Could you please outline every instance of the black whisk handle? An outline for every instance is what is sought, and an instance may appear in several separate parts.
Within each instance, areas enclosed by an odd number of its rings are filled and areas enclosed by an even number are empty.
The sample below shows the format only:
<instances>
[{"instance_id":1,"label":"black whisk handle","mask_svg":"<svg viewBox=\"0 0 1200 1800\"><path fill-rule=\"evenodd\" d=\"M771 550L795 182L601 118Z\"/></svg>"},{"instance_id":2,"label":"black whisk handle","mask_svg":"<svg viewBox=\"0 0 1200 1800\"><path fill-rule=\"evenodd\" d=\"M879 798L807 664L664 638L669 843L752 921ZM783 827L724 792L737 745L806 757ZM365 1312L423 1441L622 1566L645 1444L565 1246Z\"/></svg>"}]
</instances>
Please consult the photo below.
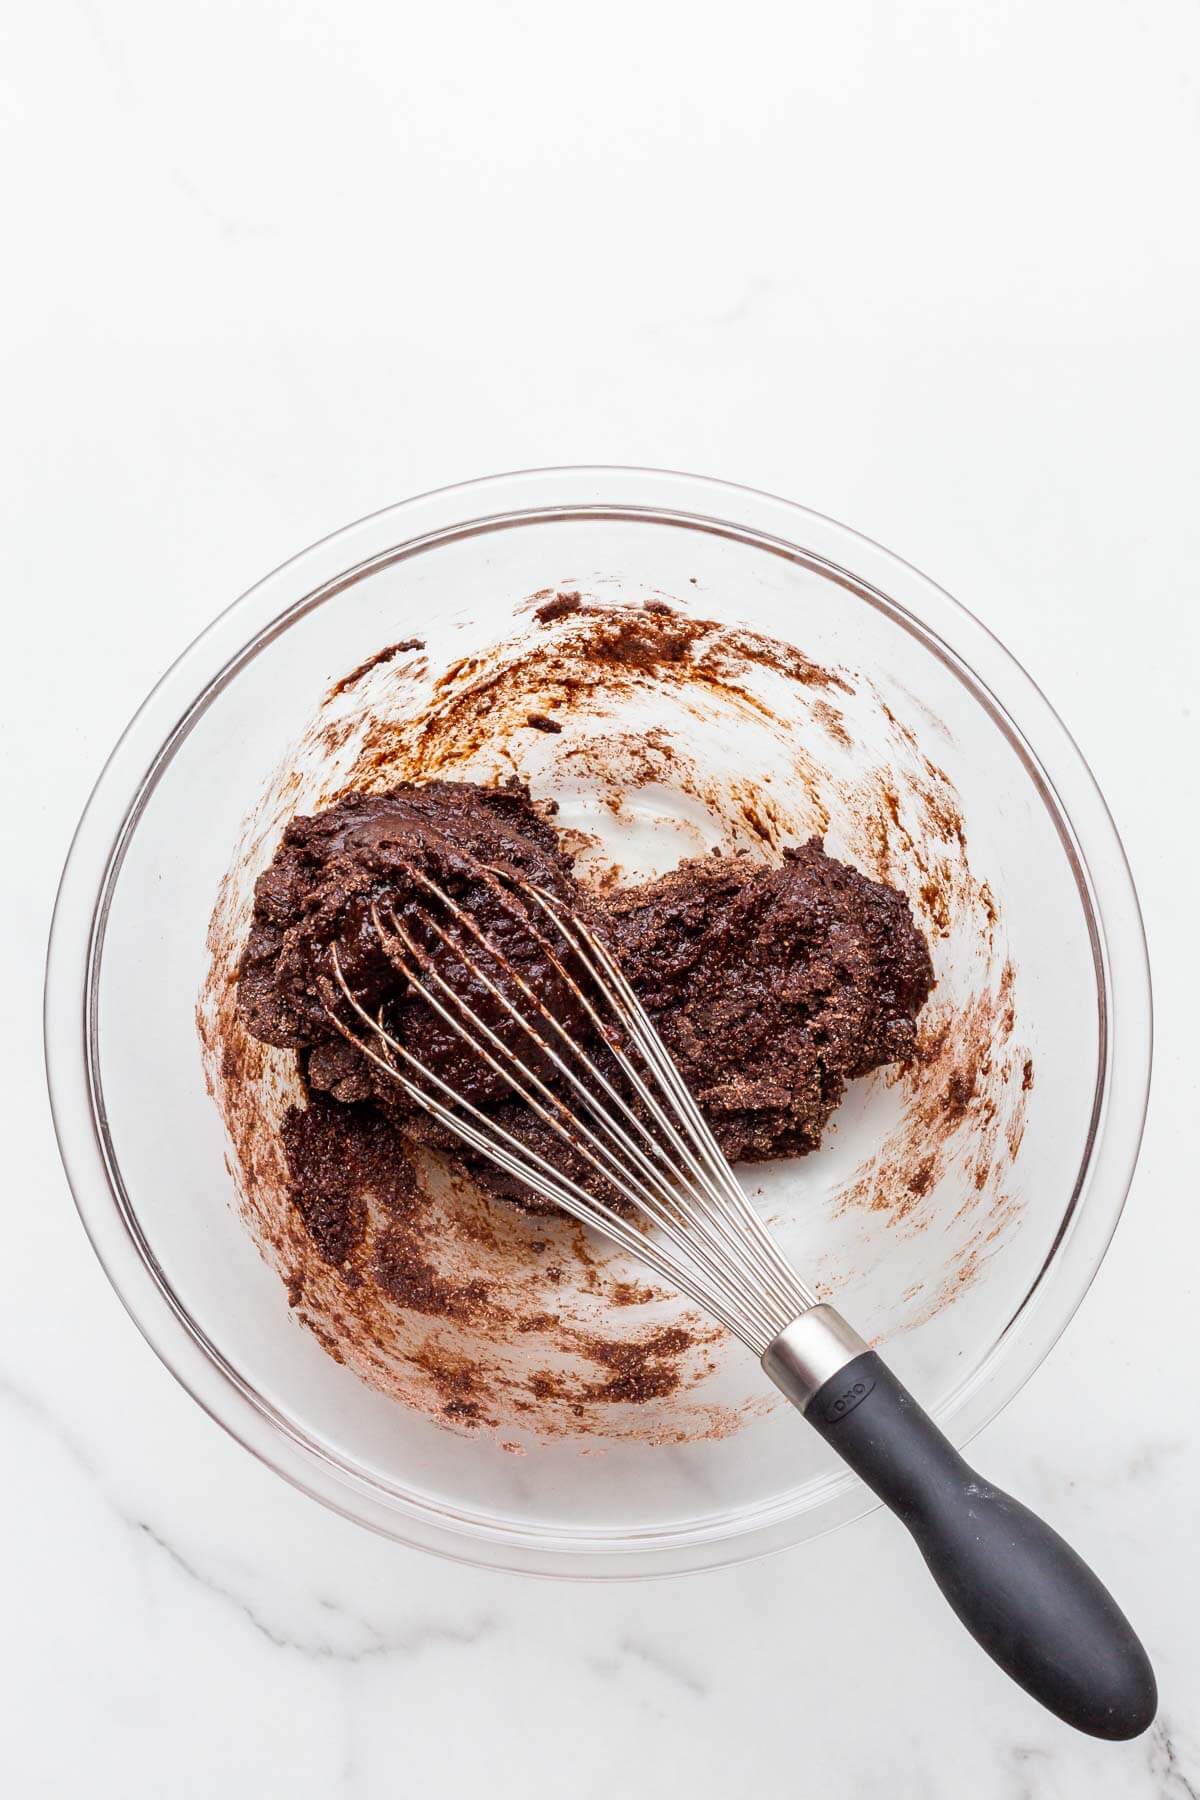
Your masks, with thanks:
<instances>
[{"instance_id":1,"label":"black whisk handle","mask_svg":"<svg viewBox=\"0 0 1200 1800\"><path fill-rule=\"evenodd\" d=\"M959 1454L876 1353L864 1350L851 1358L805 1397L796 1394L767 1357L763 1364L805 1414L806 1419L907 1527L944 1596L972 1636L1017 1684L1063 1721L1096 1737L1117 1740L1136 1737L1152 1723L1158 1702L1155 1678L1145 1650L1113 1597L1077 1553L1028 1508L982 1479Z\"/></svg>"}]
</instances>

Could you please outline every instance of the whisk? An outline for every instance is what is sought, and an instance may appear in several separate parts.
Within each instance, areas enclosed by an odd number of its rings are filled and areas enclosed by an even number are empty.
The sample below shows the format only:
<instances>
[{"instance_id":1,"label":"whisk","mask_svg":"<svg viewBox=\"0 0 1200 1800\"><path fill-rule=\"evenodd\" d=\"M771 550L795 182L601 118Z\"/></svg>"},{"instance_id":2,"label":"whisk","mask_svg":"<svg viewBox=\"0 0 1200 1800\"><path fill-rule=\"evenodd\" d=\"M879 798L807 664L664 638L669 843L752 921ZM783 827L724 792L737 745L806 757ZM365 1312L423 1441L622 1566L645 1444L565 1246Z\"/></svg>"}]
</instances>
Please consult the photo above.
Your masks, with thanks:
<instances>
[{"instance_id":1,"label":"whisk","mask_svg":"<svg viewBox=\"0 0 1200 1800\"><path fill-rule=\"evenodd\" d=\"M1022 1688L1070 1725L1103 1739L1133 1738L1151 1723L1158 1703L1154 1675L1140 1642L1108 1591L1075 1552L1043 1521L973 1471L879 1357L831 1305L820 1301L790 1265L753 1208L643 1006L608 948L582 919L545 888L496 866L481 871L501 906L507 941L514 930L533 955L520 960L431 874L410 864L403 911L377 901L369 912L387 960L463 1049L549 1130L530 1143L415 1055L381 1009L372 1014L351 989L335 942L326 1008L333 1024L415 1104L517 1183L615 1241L696 1302L758 1356L767 1375L814 1428L908 1528L944 1596L975 1639Z\"/></svg>"}]
</instances>

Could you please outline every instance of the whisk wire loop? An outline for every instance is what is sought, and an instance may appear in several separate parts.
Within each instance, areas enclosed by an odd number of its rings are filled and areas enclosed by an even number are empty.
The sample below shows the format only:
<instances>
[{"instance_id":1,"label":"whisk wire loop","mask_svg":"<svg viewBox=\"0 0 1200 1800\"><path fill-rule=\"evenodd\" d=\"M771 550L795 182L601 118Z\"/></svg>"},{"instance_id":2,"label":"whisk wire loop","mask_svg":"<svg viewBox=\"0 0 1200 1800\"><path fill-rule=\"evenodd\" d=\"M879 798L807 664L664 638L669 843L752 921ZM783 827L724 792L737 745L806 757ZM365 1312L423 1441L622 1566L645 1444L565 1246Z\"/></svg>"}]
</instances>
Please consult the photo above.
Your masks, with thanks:
<instances>
[{"instance_id":1,"label":"whisk wire loop","mask_svg":"<svg viewBox=\"0 0 1200 1800\"><path fill-rule=\"evenodd\" d=\"M597 1036L593 1053L486 929L426 872L411 867L405 872L430 905L405 904L405 923L393 907L370 909L380 947L417 997L565 1145L575 1169L580 1159L633 1215L629 1216L431 1069L388 1028L383 1011L372 1018L346 979L337 944L330 947L335 989L362 1030L345 1023L336 1001L325 1009L340 1033L447 1130L518 1182L605 1234L687 1294L760 1355L787 1325L817 1303L756 1215L644 1008L611 953L583 921L543 888L496 867L485 871L505 909L541 953ZM436 943L498 1007L497 1030L447 976L410 924ZM508 1039L509 1024L531 1051L526 1055ZM561 1077L570 1100L549 1085ZM455 926L448 931L436 908Z\"/></svg>"},{"instance_id":2,"label":"whisk wire loop","mask_svg":"<svg viewBox=\"0 0 1200 1800\"><path fill-rule=\"evenodd\" d=\"M605 1025L592 1002L550 942L524 917L520 922L552 962L560 978L586 1010L608 1048L661 1129L657 1138L589 1055L472 918L419 871L413 871L419 885L438 896L456 920L504 969L574 1058L641 1139L650 1155L611 1119L591 1087L550 1046L474 958L428 917L424 922L455 953L541 1051L548 1052L610 1144L601 1145L578 1114L574 1114L526 1068L523 1072L557 1113L557 1121L548 1119L541 1105L534 1108L573 1149L581 1150L595 1167L595 1157L575 1139L581 1134L589 1145L602 1151L610 1179L615 1159L616 1183L627 1200L649 1211L646 1194L637 1190L638 1181L647 1181L664 1211L653 1210L652 1219L680 1243L675 1227L682 1224L690 1253L704 1261L713 1278L726 1287L730 1251L737 1255L743 1246L728 1243L725 1196L701 1163L685 1155L686 1170L702 1191L682 1190L678 1135L655 1095ZM500 1068L489 1054L486 1059L523 1098L530 1099L513 1076L509 1048L471 1010L389 912L389 921L410 955L415 957L458 1011L460 1019L451 1021L440 1005L436 1009L470 1043L472 1030L482 1030L494 1050L510 1058L510 1067ZM797 1309L793 1295L774 1279L772 1269L759 1267L759 1277L775 1287L775 1298L791 1320ZM737 1201L755 1225L759 1224L715 1144L714 1154ZM575 949L564 920L548 912L561 935ZM636 1166L631 1176L620 1157L631 1158ZM755 1271L750 1266L743 1272L752 1281ZM416 981L407 965L401 971ZM674 1066L664 1060L678 1083ZM693 1210L698 1199L702 1216Z\"/></svg>"}]
</instances>

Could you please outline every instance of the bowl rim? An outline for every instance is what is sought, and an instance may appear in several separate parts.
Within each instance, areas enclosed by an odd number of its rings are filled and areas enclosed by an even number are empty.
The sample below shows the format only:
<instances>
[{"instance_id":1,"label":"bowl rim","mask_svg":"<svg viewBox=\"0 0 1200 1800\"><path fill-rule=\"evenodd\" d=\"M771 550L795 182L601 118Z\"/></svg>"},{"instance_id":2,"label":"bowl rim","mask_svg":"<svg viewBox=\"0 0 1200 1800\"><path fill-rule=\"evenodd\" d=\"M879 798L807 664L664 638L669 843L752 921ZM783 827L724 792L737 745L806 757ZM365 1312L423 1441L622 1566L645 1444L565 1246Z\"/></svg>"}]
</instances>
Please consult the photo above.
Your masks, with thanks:
<instances>
[{"instance_id":1,"label":"bowl rim","mask_svg":"<svg viewBox=\"0 0 1200 1800\"><path fill-rule=\"evenodd\" d=\"M272 571L221 612L168 668L127 726L97 779L71 842L55 903L46 966L44 1020L47 1079L59 1151L82 1223L117 1295L157 1355L211 1417L268 1466L324 1504L388 1537L459 1560L535 1574L633 1578L711 1568L775 1550L874 1510L874 1498L846 1471L809 1486L801 1505L789 1496L666 1532L535 1528L442 1506L375 1481L335 1458L258 1395L180 1305L140 1228L108 1134L96 1036L96 999L107 915L124 854L146 803L179 744L237 670L305 612L383 565L486 531L584 516L652 519L728 536L810 566L888 612L958 673L1016 750L1059 833L1078 885L1097 978L1099 1059L1092 1117L1074 1193L1034 1283L990 1350L936 1410L944 1430L960 1447L1005 1407L1053 1347L1086 1293L1118 1224L1136 1164L1148 1104L1153 1028L1148 956L1136 890L1116 827L1082 753L1040 689L998 638L945 590L874 540L785 498L708 477L615 464L514 471L435 489L379 510L319 540Z\"/></svg>"}]
</instances>

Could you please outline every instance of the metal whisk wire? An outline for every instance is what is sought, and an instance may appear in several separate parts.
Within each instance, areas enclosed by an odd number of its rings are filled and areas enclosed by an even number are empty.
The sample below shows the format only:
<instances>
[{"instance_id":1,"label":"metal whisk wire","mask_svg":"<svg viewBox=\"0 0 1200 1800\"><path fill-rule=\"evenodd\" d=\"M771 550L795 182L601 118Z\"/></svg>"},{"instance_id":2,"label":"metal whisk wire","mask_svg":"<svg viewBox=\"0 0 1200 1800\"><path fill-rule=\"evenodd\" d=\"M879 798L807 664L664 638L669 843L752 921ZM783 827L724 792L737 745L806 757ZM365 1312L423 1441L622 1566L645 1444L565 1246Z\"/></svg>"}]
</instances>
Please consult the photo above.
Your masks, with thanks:
<instances>
[{"instance_id":1,"label":"metal whisk wire","mask_svg":"<svg viewBox=\"0 0 1200 1800\"><path fill-rule=\"evenodd\" d=\"M419 1059L359 1002L346 979L335 943L331 952L336 986L370 1037L364 1039L326 1006L336 1028L439 1122L514 1178L633 1253L695 1300L760 1355L789 1323L817 1302L790 1267L748 1201L643 1006L606 947L547 891L496 868L486 871L508 912L539 949L592 1024L604 1052L631 1090L632 1102L477 921L426 873L410 865L405 874L455 924L458 936L447 931L429 906L405 910L460 963L530 1043L535 1055L524 1058L458 991L392 908L370 914L382 948L413 990L505 1085L660 1235L652 1236L461 1093ZM568 1085L573 1105L553 1090L533 1066L548 1061ZM524 1008L497 981L463 938L469 938L522 997ZM549 936L530 917L534 907L554 936ZM525 904L514 906L509 889Z\"/></svg>"}]
</instances>

